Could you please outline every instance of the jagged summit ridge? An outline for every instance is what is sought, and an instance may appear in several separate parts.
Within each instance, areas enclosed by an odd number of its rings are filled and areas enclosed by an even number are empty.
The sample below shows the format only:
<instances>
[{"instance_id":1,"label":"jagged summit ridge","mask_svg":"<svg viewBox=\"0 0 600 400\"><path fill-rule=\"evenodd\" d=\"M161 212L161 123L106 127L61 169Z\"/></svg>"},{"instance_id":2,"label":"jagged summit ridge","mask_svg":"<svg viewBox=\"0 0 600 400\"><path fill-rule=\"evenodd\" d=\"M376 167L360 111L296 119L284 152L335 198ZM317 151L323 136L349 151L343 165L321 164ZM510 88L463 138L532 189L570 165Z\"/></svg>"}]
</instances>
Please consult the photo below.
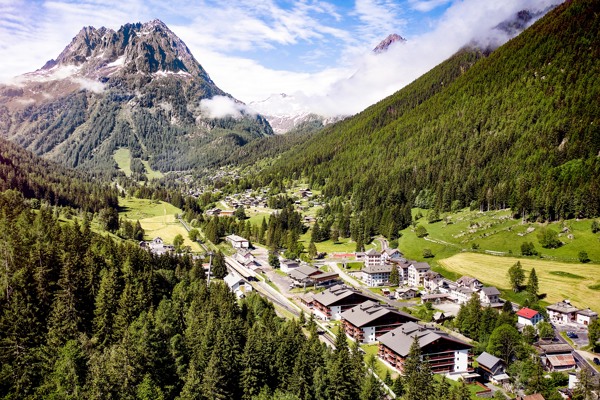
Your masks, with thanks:
<instances>
[{"instance_id":1,"label":"jagged summit ridge","mask_svg":"<svg viewBox=\"0 0 600 400\"><path fill-rule=\"evenodd\" d=\"M406 42L406 39L399 35L394 33L393 33L389 35L378 44L373 50L374 53L382 53L388 50L390 46L394 44L395 43L401 43Z\"/></svg>"},{"instance_id":2,"label":"jagged summit ridge","mask_svg":"<svg viewBox=\"0 0 600 400\"><path fill-rule=\"evenodd\" d=\"M41 70L49 70L58 66L78 67L79 74L92 78L112 76L116 73L128 74L139 73L145 74L165 72L200 77L205 80L212 83L208 75L191 53L189 49L182 40L169 29L161 20L156 19L145 23L133 23L125 24L117 31L103 27L97 29L91 26L82 28L56 59L48 61Z\"/></svg>"}]
</instances>

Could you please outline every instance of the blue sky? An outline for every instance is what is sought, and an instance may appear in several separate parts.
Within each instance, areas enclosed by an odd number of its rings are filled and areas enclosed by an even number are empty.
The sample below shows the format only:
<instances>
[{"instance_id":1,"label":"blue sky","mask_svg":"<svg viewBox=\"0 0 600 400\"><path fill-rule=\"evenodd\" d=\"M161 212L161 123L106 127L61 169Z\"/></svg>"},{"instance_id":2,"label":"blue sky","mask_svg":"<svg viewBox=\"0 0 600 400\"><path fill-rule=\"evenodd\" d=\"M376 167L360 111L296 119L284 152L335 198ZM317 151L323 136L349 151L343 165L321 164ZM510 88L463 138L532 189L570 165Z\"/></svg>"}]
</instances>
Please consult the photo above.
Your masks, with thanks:
<instances>
[{"instance_id":1,"label":"blue sky","mask_svg":"<svg viewBox=\"0 0 600 400\"><path fill-rule=\"evenodd\" d=\"M165 22L188 46L194 55L220 87L245 102L264 99L271 94L284 92L310 103L310 97L317 95L332 98L331 103L340 103L334 96L342 96L344 101L358 97L365 100L343 107L351 113L397 90L448 57L470 40L486 35L494 25L523 8L542 8L562 0L304 0L297 1L281 0L82 0L0 0L0 81L39 68L47 61L57 56L84 25L117 29L126 22L144 22L157 18ZM370 50L390 33L396 33L408 39L406 46L399 46L384 57L374 58ZM351 76L353 89L346 87ZM360 95L369 88L369 96Z\"/></svg>"}]
</instances>

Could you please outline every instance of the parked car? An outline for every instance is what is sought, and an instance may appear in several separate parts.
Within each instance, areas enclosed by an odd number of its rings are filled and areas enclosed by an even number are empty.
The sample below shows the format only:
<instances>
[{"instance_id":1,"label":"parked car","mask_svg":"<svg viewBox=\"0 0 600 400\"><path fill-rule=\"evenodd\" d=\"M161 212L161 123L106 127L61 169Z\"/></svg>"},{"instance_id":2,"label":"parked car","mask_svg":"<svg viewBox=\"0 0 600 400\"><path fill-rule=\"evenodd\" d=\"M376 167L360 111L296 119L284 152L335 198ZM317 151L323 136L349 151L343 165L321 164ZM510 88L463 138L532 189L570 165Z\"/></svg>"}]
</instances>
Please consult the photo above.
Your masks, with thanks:
<instances>
[{"instance_id":1,"label":"parked car","mask_svg":"<svg viewBox=\"0 0 600 400\"><path fill-rule=\"evenodd\" d=\"M567 331L566 335L570 338L572 339L574 338L578 338L578 336L575 332L571 331Z\"/></svg>"},{"instance_id":2,"label":"parked car","mask_svg":"<svg viewBox=\"0 0 600 400\"><path fill-rule=\"evenodd\" d=\"M593 362L597 365L600 365L600 359L596 357L597 358L593 358Z\"/></svg>"}]
</instances>

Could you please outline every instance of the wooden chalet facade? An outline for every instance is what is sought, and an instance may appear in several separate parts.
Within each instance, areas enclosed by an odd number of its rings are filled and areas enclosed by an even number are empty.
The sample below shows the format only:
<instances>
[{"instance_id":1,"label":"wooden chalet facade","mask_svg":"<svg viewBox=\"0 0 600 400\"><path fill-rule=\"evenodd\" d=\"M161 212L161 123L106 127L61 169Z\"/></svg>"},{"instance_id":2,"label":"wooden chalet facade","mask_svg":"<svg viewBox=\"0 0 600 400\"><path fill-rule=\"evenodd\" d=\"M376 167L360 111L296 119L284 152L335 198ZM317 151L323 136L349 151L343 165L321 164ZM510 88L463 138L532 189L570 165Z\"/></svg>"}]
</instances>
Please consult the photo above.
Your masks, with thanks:
<instances>
[{"instance_id":1,"label":"wooden chalet facade","mask_svg":"<svg viewBox=\"0 0 600 400\"><path fill-rule=\"evenodd\" d=\"M364 294L358 290L344 285L335 285L327 290L313 296L313 313L318 317L324 320L339 320L343 312L366 301L374 299Z\"/></svg>"},{"instance_id":2,"label":"wooden chalet facade","mask_svg":"<svg viewBox=\"0 0 600 400\"><path fill-rule=\"evenodd\" d=\"M351 338L362 343L371 343L376 341L382 335L409 321L417 322L418 319L409 314L399 311L392 307L380 304L370 300L345 311L341 314L342 326L346 334Z\"/></svg>"},{"instance_id":3,"label":"wooden chalet facade","mask_svg":"<svg viewBox=\"0 0 600 400\"><path fill-rule=\"evenodd\" d=\"M457 373L472 372L472 345L453 337L446 333L435 328L428 327L412 322L408 322L383 335L379 339L379 347L378 356L385 362L403 374L405 362L412 344L416 336L424 358L428 358L433 373Z\"/></svg>"}]
</instances>

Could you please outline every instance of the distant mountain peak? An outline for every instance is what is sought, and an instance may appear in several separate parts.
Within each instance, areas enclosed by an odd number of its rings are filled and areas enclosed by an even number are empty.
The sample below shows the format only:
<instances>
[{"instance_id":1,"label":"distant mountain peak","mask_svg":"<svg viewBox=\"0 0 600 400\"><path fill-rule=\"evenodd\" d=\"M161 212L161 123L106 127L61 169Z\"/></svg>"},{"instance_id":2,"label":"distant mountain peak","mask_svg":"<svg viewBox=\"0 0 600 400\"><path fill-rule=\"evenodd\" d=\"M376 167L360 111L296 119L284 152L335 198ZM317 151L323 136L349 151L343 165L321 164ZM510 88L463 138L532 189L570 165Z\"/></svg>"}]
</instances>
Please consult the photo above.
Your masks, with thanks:
<instances>
[{"instance_id":1,"label":"distant mountain peak","mask_svg":"<svg viewBox=\"0 0 600 400\"><path fill-rule=\"evenodd\" d=\"M387 51L392 44L399 42L406 42L406 39L397 34L394 33L389 35L376 46L373 50L373 52L378 54Z\"/></svg>"}]
</instances>

